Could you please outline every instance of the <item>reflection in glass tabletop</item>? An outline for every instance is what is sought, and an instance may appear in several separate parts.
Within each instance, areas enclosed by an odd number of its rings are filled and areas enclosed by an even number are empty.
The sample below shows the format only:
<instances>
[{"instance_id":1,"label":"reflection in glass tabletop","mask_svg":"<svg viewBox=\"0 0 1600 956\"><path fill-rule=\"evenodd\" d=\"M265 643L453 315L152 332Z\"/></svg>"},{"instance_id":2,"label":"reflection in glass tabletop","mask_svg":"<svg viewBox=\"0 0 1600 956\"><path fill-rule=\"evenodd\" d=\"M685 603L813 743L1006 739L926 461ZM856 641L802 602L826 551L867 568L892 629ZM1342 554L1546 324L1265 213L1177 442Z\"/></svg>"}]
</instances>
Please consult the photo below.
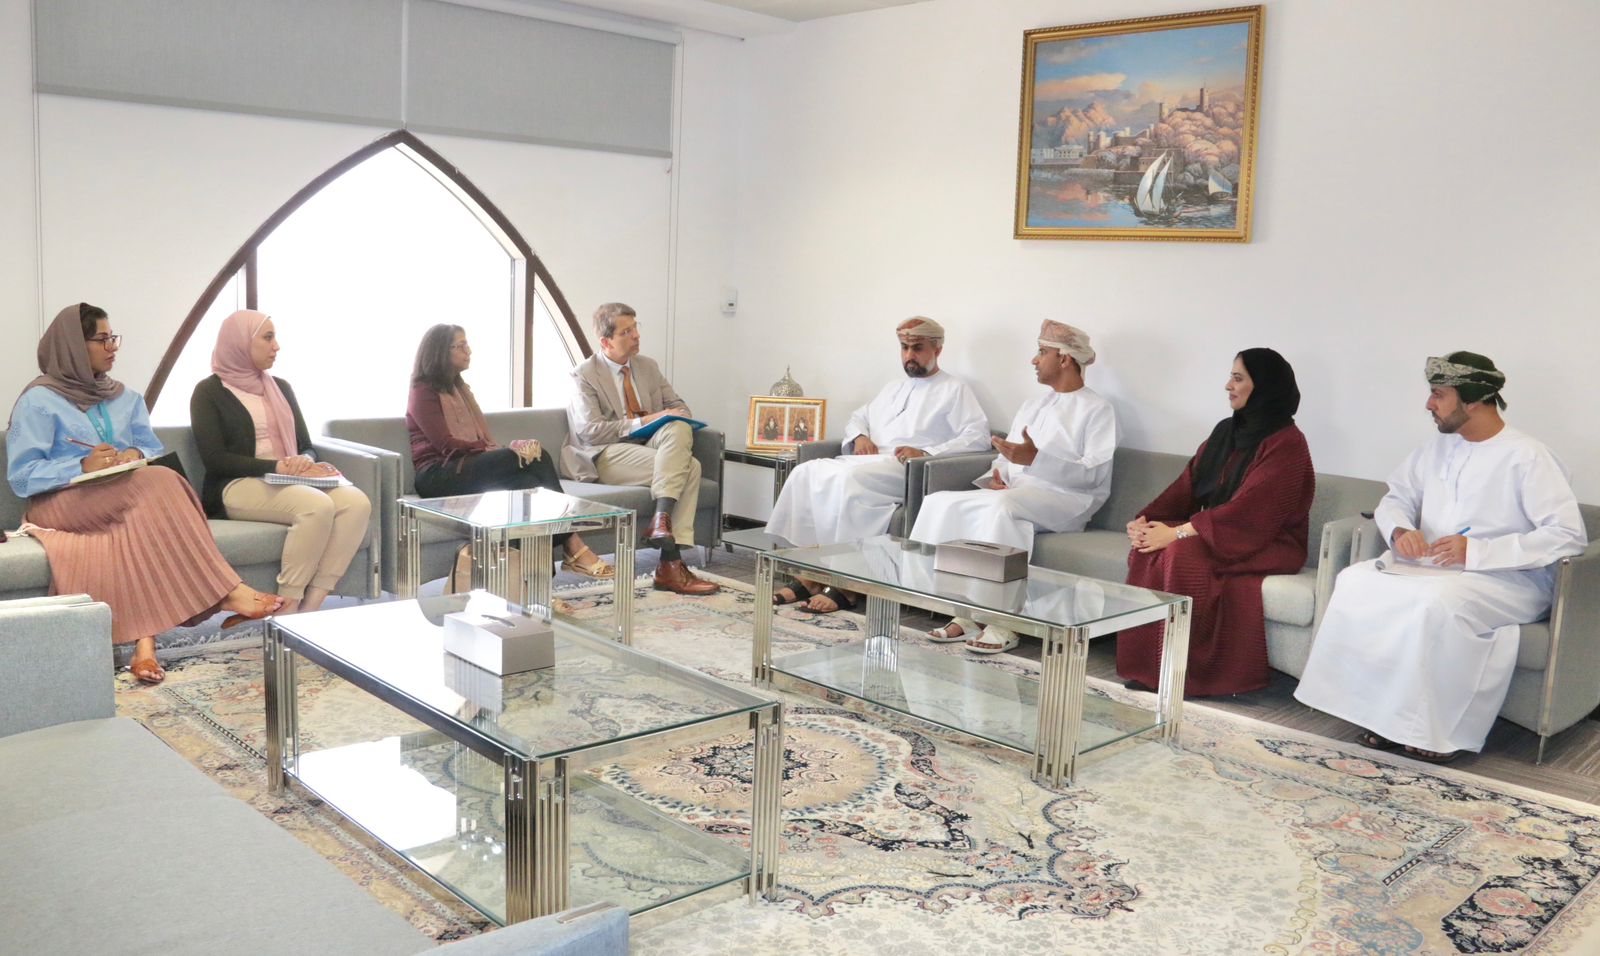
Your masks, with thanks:
<instances>
[{"instance_id":1,"label":"reflection in glass tabletop","mask_svg":"<svg viewBox=\"0 0 1600 956\"><path fill-rule=\"evenodd\" d=\"M1003 583L933 570L935 546L882 534L857 542L773 551L772 558L803 577L806 569L833 575L864 584L881 584L906 594L906 603L916 604L919 597L1002 612L1047 627L1088 627L1093 637L1129 626L1123 618L1136 615L1147 618L1150 611L1185 601L1183 596L1032 566L1026 579Z\"/></svg>"},{"instance_id":2,"label":"reflection in glass tabletop","mask_svg":"<svg viewBox=\"0 0 1600 956\"><path fill-rule=\"evenodd\" d=\"M421 512L477 527L509 528L583 519L614 517L632 513L632 509L590 501L547 489L502 490L470 495L406 500L407 506Z\"/></svg>"}]
</instances>

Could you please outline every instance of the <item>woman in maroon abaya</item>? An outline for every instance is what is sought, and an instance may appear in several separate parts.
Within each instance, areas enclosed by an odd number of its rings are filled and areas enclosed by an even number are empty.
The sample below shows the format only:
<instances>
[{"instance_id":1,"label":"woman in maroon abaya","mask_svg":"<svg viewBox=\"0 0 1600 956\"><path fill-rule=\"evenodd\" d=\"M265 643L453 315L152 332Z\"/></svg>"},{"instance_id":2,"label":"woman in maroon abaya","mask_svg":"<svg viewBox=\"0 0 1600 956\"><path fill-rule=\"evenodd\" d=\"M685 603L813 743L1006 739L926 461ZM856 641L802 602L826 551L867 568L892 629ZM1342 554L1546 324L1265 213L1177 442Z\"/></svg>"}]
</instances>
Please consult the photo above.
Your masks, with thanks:
<instances>
[{"instance_id":1,"label":"woman in maroon abaya","mask_svg":"<svg viewBox=\"0 0 1600 956\"><path fill-rule=\"evenodd\" d=\"M1194 696L1234 694L1263 688L1269 681L1261 585L1265 575L1297 573L1306 563L1309 514L1314 492L1314 470L1305 437L1293 423L1300 397L1291 365L1275 350L1255 347L1237 354L1226 387L1233 416L1218 423L1179 477L1127 527L1131 545L1128 583L1193 597L1185 695ZM1130 629L1117 637L1117 672L1131 687L1154 688L1159 680L1162 623Z\"/></svg>"}]
</instances>

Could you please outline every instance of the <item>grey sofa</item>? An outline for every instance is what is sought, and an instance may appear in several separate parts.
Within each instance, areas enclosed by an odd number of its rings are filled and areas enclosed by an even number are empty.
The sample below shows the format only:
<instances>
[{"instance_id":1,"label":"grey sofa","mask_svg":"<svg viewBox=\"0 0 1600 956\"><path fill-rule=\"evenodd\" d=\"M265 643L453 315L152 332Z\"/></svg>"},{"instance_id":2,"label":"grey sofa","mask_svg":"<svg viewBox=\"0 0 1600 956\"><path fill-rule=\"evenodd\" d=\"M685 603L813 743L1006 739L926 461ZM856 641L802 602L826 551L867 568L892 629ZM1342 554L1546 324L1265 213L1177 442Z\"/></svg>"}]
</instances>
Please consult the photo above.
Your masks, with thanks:
<instances>
[{"instance_id":1,"label":"grey sofa","mask_svg":"<svg viewBox=\"0 0 1600 956\"><path fill-rule=\"evenodd\" d=\"M323 431L331 443L381 458L383 491L376 513L381 512L384 547L381 578L383 590L396 591L396 547L390 546L398 540L398 498L417 498L408 431L403 418L369 419L338 419L327 422ZM723 433L708 426L695 433L694 455L703 469L695 525L695 542L709 551L720 542ZM517 409L484 415L495 440L503 443L520 438L534 438L557 457L569 431L565 409ZM633 508L638 515L636 527L642 534L653 511L648 487L610 485L562 480L564 490L575 497ZM449 572L462 541L445 530L423 526L420 581L436 579Z\"/></svg>"},{"instance_id":2,"label":"grey sofa","mask_svg":"<svg viewBox=\"0 0 1600 956\"><path fill-rule=\"evenodd\" d=\"M374 517L370 523L366 544L358 551L334 593L358 597L378 597L380 559L383 548L377 511L380 475L376 457L334 442L318 442L314 446L316 456L337 466L353 484L375 502ZM219 550L249 586L267 592L275 591L287 526L253 521L210 519L209 524ZM50 571L42 546L31 538L18 536L0 545L0 600L47 594L50 589ZM205 473L191 430L186 426L157 427L155 431L167 451L177 453L189 481L199 492ZM21 524L28 503L14 494L8 482L0 481L0 527L13 530ZM0 473L5 469L5 435L0 431Z\"/></svg>"},{"instance_id":3,"label":"grey sofa","mask_svg":"<svg viewBox=\"0 0 1600 956\"><path fill-rule=\"evenodd\" d=\"M1600 575L1600 544L1592 543L1585 555L1562 562L1556 605L1549 621L1523 627L1516 673L1500 716L1540 734L1540 757L1547 737L1576 723L1600 705ZM1367 517L1388 489L1383 482L1319 473L1311 514L1306 567L1294 575L1268 576L1262 583L1269 665L1297 679L1303 674L1316 631L1332 595L1337 574L1352 563L1376 557L1385 549L1374 523ZM1129 546L1124 526L1179 475L1187 460L1186 456L1119 448L1114 458L1111 495L1082 533L1039 534L1030 563L1109 580L1125 579ZM923 481L915 500L938 491L967 489L993 459L992 454L930 459L921 473ZM1600 526L1600 507L1583 505L1592 541Z\"/></svg>"},{"instance_id":4,"label":"grey sofa","mask_svg":"<svg viewBox=\"0 0 1600 956\"><path fill-rule=\"evenodd\" d=\"M0 779L0 872L6 876L0 898L0 932L18 952L71 954L117 952L176 954L250 953L409 954L432 948L432 942L272 820L231 796L135 721L114 716L109 608L80 595L0 604ZM610 907L600 911L572 911L506 927L449 946L452 954L539 954L618 956L627 952L627 913Z\"/></svg>"}]
</instances>

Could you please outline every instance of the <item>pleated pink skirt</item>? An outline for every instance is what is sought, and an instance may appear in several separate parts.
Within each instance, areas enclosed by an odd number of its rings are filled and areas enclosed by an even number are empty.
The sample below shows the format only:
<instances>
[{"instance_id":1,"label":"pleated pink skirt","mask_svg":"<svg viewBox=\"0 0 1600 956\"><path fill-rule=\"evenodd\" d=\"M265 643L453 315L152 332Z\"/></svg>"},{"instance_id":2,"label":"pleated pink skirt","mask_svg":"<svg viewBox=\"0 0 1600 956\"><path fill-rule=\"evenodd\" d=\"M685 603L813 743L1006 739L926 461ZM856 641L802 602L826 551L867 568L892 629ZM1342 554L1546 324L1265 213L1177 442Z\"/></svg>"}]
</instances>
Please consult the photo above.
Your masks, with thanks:
<instances>
[{"instance_id":1,"label":"pleated pink skirt","mask_svg":"<svg viewBox=\"0 0 1600 956\"><path fill-rule=\"evenodd\" d=\"M31 498L26 520L39 527L33 532L46 551L51 571L51 592L58 594L85 593L111 607L113 643L125 643L161 633L215 607L241 580L216 548L200 502L191 486L173 470L163 467L149 467Z\"/></svg>"}]
</instances>

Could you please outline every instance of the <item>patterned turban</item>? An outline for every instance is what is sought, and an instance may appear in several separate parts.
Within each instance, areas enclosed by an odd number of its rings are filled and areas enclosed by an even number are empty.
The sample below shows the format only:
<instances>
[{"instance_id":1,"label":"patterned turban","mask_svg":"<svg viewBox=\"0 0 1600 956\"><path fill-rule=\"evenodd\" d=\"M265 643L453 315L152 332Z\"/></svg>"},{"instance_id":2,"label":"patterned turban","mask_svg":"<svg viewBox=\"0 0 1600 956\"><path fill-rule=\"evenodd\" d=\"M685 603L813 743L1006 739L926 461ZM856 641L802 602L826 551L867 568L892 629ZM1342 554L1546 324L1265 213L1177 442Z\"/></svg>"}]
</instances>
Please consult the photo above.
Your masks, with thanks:
<instances>
[{"instance_id":1,"label":"patterned turban","mask_svg":"<svg viewBox=\"0 0 1600 956\"><path fill-rule=\"evenodd\" d=\"M1074 359L1080 368L1085 368L1096 360L1096 352L1091 346L1088 334L1070 325L1052 320L1045 320L1042 324L1038 340L1038 345L1055 348Z\"/></svg>"},{"instance_id":2,"label":"patterned turban","mask_svg":"<svg viewBox=\"0 0 1600 956\"><path fill-rule=\"evenodd\" d=\"M1464 402L1492 401L1498 408L1505 409L1506 403L1499 393L1505 382L1505 376L1490 359L1480 354L1464 351L1456 351L1445 356L1428 358L1425 369L1426 379L1430 385L1454 387Z\"/></svg>"},{"instance_id":3,"label":"patterned turban","mask_svg":"<svg viewBox=\"0 0 1600 956\"><path fill-rule=\"evenodd\" d=\"M942 325L932 319L922 316L915 316L900 323L896 328L897 336L902 343L910 343L918 339L925 339L930 341L935 345L942 345L945 333Z\"/></svg>"}]
</instances>

